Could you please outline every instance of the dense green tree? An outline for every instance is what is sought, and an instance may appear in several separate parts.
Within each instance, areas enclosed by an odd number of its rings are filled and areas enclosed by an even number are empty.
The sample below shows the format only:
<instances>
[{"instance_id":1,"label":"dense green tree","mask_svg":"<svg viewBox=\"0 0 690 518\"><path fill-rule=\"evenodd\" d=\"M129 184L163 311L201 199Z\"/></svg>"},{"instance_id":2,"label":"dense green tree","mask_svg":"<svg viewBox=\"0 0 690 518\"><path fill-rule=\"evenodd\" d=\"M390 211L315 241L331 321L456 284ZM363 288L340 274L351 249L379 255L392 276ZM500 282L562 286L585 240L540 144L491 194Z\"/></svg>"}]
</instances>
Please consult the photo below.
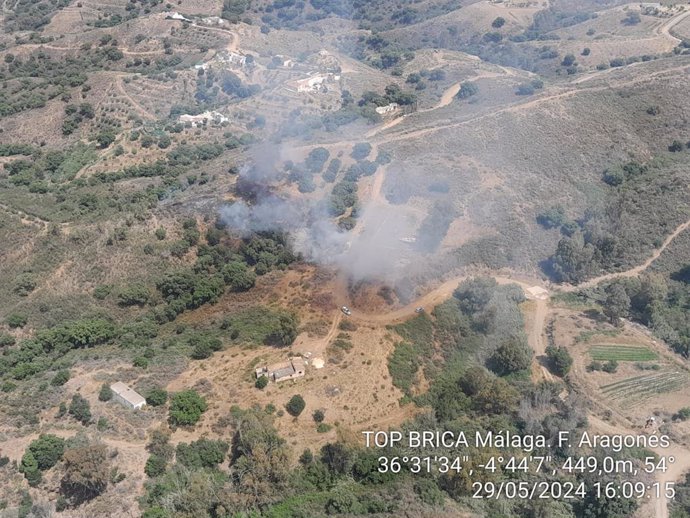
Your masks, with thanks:
<instances>
[{"instance_id":1,"label":"dense green tree","mask_svg":"<svg viewBox=\"0 0 690 518\"><path fill-rule=\"evenodd\" d=\"M475 83L469 82L463 82L456 96L459 99L466 99L475 95L479 92L479 88Z\"/></svg>"},{"instance_id":2,"label":"dense green tree","mask_svg":"<svg viewBox=\"0 0 690 518\"><path fill-rule=\"evenodd\" d=\"M199 395L196 391L190 389L174 394L171 399L169 415L171 423L175 425L179 425L183 426L196 424L206 410L207 406L205 399Z\"/></svg>"},{"instance_id":3,"label":"dense green tree","mask_svg":"<svg viewBox=\"0 0 690 518\"><path fill-rule=\"evenodd\" d=\"M301 395L293 395L286 405L286 409L288 413L294 417L298 417L302 412L306 406L306 402L304 400Z\"/></svg>"},{"instance_id":4,"label":"dense green tree","mask_svg":"<svg viewBox=\"0 0 690 518\"><path fill-rule=\"evenodd\" d=\"M144 468L144 472L148 477L153 478L157 477L165 473L167 469L167 463L166 459L156 454L151 454L147 460Z\"/></svg>"},{"instance_id":5,"label":"dense green tree","mask_svg":"<svg viewBox=\"0 0 690 518\"><path fill-rule=\"evenodd\" d=\"M684 147L682 142L678 140L674 140L668 148L670 152L678 152L682 151Z\"/></svg>"},{"instance_id":6,"label":"dense green tree","mask_svg":"<svg viewBox=\"0 0 690 518\"><path fill-rule=\"evenodd\" d=\"M488 365L491 370L497 374L503 376L529 368L532 357L532 352L528 345L522 341L517 339L510 339L499 346L489 360Z\"/></svg>"},{"instance_id":7,"label":"dense green tree","mask_svg":"<svg viewBox=\"0 0 690 518\"><path fill-rule=\"evenodd\" d=\"M27 449L33 456L36 461L38 468L43 471L50 469L63 457L65 440L59 437L51 434L41 434L38 439L32 441Z\"/></svg>"},{"instance_id":8,"label":"dense green tree","mask_svg":"<svg viewBox=\"0 0 690 518\"><path fill-rule=\"evenodd\" d=\"M29 484L29 485L34 486L38 485L42 479L42 475L35 458L31 452L27 451L23 456L18 470L23 473Z\"/></svg>"},{"instance_id":9,"label":"dense green tree","mask_svg":"<svg viewBox=\"0 0 690 518\"><path fill-rule=\"evenodd\" d=\"M494 19L492 23L492 27L497 29L503 27L506 21L503 17L498 17Z\"/></svg>"},{"instance_id":10,"label":"dense green tree","mask_svg":"<svg viewBox=\"0 0 690 518\"><path fill-rule=\"evenodd\" d=\"M552 228L559 228L567 219L564 208L559 205L557 206L553 206L537 215L537 222L544 227L549 229Z\"/></svg>"},{"instance_id":11,"label":"dense green tree","mask_svg":"<svg viewBox=\"0 0 690 518\"><path fill-rule=\"evenodd\" d=\"M160 406L164 405L167 401L168 397L168 393L163 389L159 387L151 389L148 393L146 397L147 404L154 406Z\"/></svg>"},{"instance_id":12,"label":"dense green tree","mask_svg":"<svg viewBox=\"0 0 690 518\"><path fill-rule=\"evenodd\" d=\"M461 310L468 315L474 314L484 310L490 301L498 283L492 277L475 277L461 282L453 293L453 297L458 300Z\"/></svg>"},{"instance_id":13,"label":"dense green tree","mask_svg":"<svg viewBox=\"0 0 690 518\"><path fill-rule=\"evenodd\" d=\"M494 378L487 384L472 398L471 403L474 410L480 414L493 414L497 415L504 414L508 414L517 408L520 398L520 393L510 384L502 378Z\"/></svg>"},{"instance_id":14,"label":"dense green tree","mask_svg":"<svg viewBox=\"0 0 690 518\"><path fill-rule=\"evenodd\" d=\"M298 330L299 322L296 314L292 313L284 313L279 315L277 325L267 336L265 340L267 344L278 346L287 346L292 344L298 335Z\"/></svg>"},{"instance_id":15,"label":"dense green tree","mask_svg":"<svg viewBox=\"0 0 690 518\"><path fill-rule=\"evenodd\" d=\"M574 65L576 61L576 57L572 54L567 54L563 59L561 65L565 67L568 67Z\"/></svg>"},{"instance_id":16,"label":"dense green tree","mask_svg":"<svg viewBox=\"0 0 690 518\"><path fill-rule=\"evenodd\" d=\"M548 346L546 349L546 354L551 366L553 372L562 377L567 375L572 365L573 359L565 347Z\"/></svg>"},{"instance_id":17,"label":"dense green tree","mask_svg":"<svg viewBox=\"0 0 690 518\"><path fill-rule=\"evenodd\" d=\"M201 334L195 334L189 338L188 342L193 348L190 356L194 359L202 359L209 358L213 353L222 349L222 341L216 336L203 333Z\"/></svg>"},{"instance_id":18,"label":"dense green tree","mask_svg":"<svg viewBox=\"0 0 690 518\"><path fill-rule=\"evenodd\" d=\"M613 325L620 325L620 319L627 316L631 305L631 300L626 291L625 287L621 283L613 282L606 290L606 298L603 311Z\"/></svg>"},{"instance_id":19,"label":"dense green tree","mask_svg":"<svg viewBox=\"0 0 690 518\"><path fill-rule=\"evenodd\" d=\"M148 302L150 295L148 287L142 283L134 283L120 290L117 296L118 304L125 307L137 305L142 306Z\"/></svg>"},{"instance_id":20,"label":"dense green tree","mask_svg":"<svg viewBox=\"0 0 690 518\"><path fill-rule=\"evenodd\" d=\"M95 140L96 140L100 148L104 149L110 146L114 142L116 138L116 134L112 130L108 129L107 130L103 130L99 132L96 136Z\"/></svg>"},{"instance_id":21,"label":"dense green tree","mask_svg":"<svg viewBox=\"0 0 690 518\"><path fill-rule=\"evenodd\" d=\"M79 421L84 425L88 425L91 419L90 405L88 401L79 394L72 395L73 396L68 409L69 414Z\"/></svg>"},{"instance_id":22,"label":"dense green tree","mask_svg":"<svg viewBox=\"0 0 690 518\"><path fill-rule=\"evenodd\" d=\"M640 23L641 21L641 17L639 12L630 10L629 12L628 10L626 17L620 22L624 24L625 25L635 25Z\"/></svg>"},{"instance_id":23,"label":"dense green tree","mask_svg":"<svg viewBox=\"0 0 690 518\"><path fill-rule=\"evenodd\" d=\"M224 266L222 271L224 282L232 292L241 292L249 290L254 286L256 279L256 274L248 268L245 263L238 261L231 261Z\"/></svg>"},{"instance_id":24,"label":"dense green tree","mask_svg":"<svg viewBox=\"0 0 690 518\"><path fill-rule=\"evenodd\" d=\"M330 155L329 151L326 148L320 147L311 150L305 161L305 166L309 172L317 174L321 172L324 166Z\"/></svg>"},{"instance_id":25,"label":"dense green tree","mask_svg":"<svg viewBox=\"0 0 690 518\"><path fill-rule=\"evenodd\" d=\"M582 282L591 275L597 266L595 258L595 248L589 243L585 243L584 235L580 232L576 232L572 237L563 237L559 242L555 253L552 259L552 268L557 280L576 284Z\"/></svg>"},{"instance_id":26,"label":"dense green tree","mask_svg":"<svg viewBox=\"0 0 690 518\"><path fill-rule=\"evenodd\" d=\"M212 468L223 462L228 452L229 446L226 442L210 440L203 438L188 444L184 443L178 444L176 450L176 460L181 464L191 469Z\"/></svg>"}]
</instances>

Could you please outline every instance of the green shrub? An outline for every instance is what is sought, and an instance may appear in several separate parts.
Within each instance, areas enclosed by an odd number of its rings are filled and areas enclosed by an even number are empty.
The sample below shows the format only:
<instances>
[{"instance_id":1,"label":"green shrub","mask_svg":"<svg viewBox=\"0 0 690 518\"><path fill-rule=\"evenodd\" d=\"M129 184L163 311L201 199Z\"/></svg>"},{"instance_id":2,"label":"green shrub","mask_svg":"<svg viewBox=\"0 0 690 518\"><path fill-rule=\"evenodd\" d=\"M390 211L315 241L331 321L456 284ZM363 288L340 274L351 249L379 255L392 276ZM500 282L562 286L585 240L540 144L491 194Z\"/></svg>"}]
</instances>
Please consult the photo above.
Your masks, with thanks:
<instances>
[{"instance_id":1,"label":"green shrub","mask_svg":"<svg viewBox=\"0 0 690 518\"><path fill-rule=\"evenodd\" d=\"M23 456L19 467L19 471L24 474L30 486L35 487L42 481L42 475L35 458L31 452L27 451Z\"/></svg>"},{"instance_id":2,"label":"green shrub","mask_svg":"<svg viewBox=\"0 0 690 518\"><path fill-rule=\"evenodd\" d=\"M602 371L609 373L615 373L617 370L618 366L618 362L615 360L612 360L605 362L602 367Z\"/></svg>"},{"instance_id":3,"label":"green shrub","mask_svg":"<svg viewBox=\"0 0 690 518\"><path fill-rule=\"evenodd\" d=\"M24 327L29 320L26 316L19 313L12 313L7 316L7 325L14 329L18 327Z\"/></svg>"},{"instance_id":4,"label":"green shrub","mask_svg":"<svg viewBox=\"0 0 690 518\"><path fill-rule=\"evenodd\" d=\"M685 408L681 408L678 412L673 415L673 420L677 420L684 421L690 419L690 407L683 407Z\"/></svg>"},{"instance_id":5,"label":"green shrub","mask_svg":"<svg viewBox=\"0 0 690 518\"><path fill-rule=\"evenodd\" d=\"M358 161L362 160L368 157L371 152L372 148L371 144L366 142L362 143L358 143L353 146L353 149L351 154L352 158Z\"/></svg>"},{"instance_id":6,"label":"green shrub","mask_svg":"<svg viewBox=\"0 0 690 518\"><path fill-rule=\"evenodd\" d=\"M154 478L164 474L167 469L167 463L166 459L161 456L155 454L151 454L147 460L145 466L144 471L147 476L151 478Z\"/></svg>"},{"instance_id":7,"label":"green shrub","mask_svg":"<svg viewBox=\"0 0 690 518\"><path fill-rule=\"evenodd\" d=\"M227 327L231 329L236 338L250 343L280 346L291 345L297 336L299 323L296 314L283 310L276 310L261 306L255 306L239 313L230 318Z\"/></svg>"},{"instance_id":8,"label":"green shrub","mask_svg":"<svg viewBox=\"0 0 690 518\"><path fill-rule=\"evenodd\" d=\"M29 273L25 273L17 276L15 280L14 290L13 291L17 294L21 296L28 296L31 292L35 290L37 284L33 275Z\"/></svg>"},{"instance_id":9,"label":"green shrub","mask_svg":"<svg viewBox=\"0 0 690 518\"><path fill-rule=\"evenodd\" d=\"M121 289L117 296L118 305L125 307L133 306L135 305L142 306L148 302L150 295L148 287L141 283L135 283L125 288Z\"/></svg>"},{"instance_id":10,"label":"green shrub","mask_svg":"<svg viewBox=\"0 0 690 518\"><path fill-rule=\"evenodd\" d=\"M255 382L255 387L262 390L263 389L268 385L269 381L268 377L264 375L262 375L257 378Z\"/></svg>"},{"instance_id":11,"label":"green shrub","mask_svg":"<svg viewBox=\"0 0 690 518\"><path fill-rule=\"evenodd\" d=\"M149 364L149 360L146 357L142 356L138 356L133 359L133 366L138 368L147 369Z\"/></svg>"},{"instance_id":12,"label":"green shrub","mask_svg":"<svg viewBox=\"0 0 690 518\"><path fill-rule=\"evenodd\" d=\"M75 394L72 398L68 410L69 414L84 425L88 425L91 419L90 405L88 401L79 394Z\"/></svg>"},{"instance_id":13,"label":"green shrub","mask_svg":"<svg viewBox=\"0 0 690 518\"><path fill-rule=\"evenodd\" d=\"M112 285L99 285L94 289L93 294L94 298L98 300L105 300L112 291L113 287Z\"/></svg>"},{"instance_id":14,"label":"green shrub","mask_svg":"<svg viewBox=\"0 0 690 518\"><path fill-rule=\"evenodd\" d=\"M684 147L683 143L678 140L674 140L669 146L668 148L670 152L678 152L682 151Z\"/></svg>"},{"instance_id":15,"label":"green shrub","mask_svg":"<svg viewBox=\"0 0 690 518\"><path fill-rule=\"evenodd\" d=\"M111 400L113 396L113 392L109 384L108 383L103 383L99 392L98 399L103 402L106 402Z\"/></svg>"},{"instance_id":16,"label":"green shrub","mask_svg":"<svg viewBox=\"0 0 690 518\"><path fill-rule=\"evenodd\" d=\"M226 442L210 440L202 438L189 444L182 443L178 444L176 451L176 461L190 469L212 468L223 462L230 446Z\"/></svg>"},{"instance_id":17,"label":"green shrub","mask_svg":"<svg viewBox=\"0 0 690 518\"><path fill-rule=\"evenodd\" d=\"M573 362L572 358L568 351L563 347L550 346L546 348L546 353L551 365L553 372L562 377L568 374Z\"/></svg>"},{"instance_id":18,"label":"green shrub","mask_svg":"<svg viewBox=\"0 0 690 518\"><path fill-rule=\"evenodd\" d=\"M50 383L54 386L61 386L65 384L70 378L70 374L69 370L65 369L58 371L52 379Z\"/></svg>"},{"instance_id":19,"label":"green shrub","mask_svg":"<svg viewBox=\"0 0 690 518\"><path fill-rule=\"evenodd\" d=\"M13 336L8 333L0 332L0 347L4 347L11 346L15 345L16 341L16 340Z\"/></svg>"},{"instance_id":20,"label":"green shrub","mask_svg":"<svg viewBox=\"0 0 690 518\"><path fill-rule=\"evenodd\" d=\"M163 389L159 387L150 390L146 397L146 402L150 405L155 407L164 405L167 401L168 397L168 393Z\"/></svg>"},{"instance_id":21,"label":"green shrub","mask_svg":"<svg viewBox=\"0 0 690 518\"><path fill-rule=\"evenodd\" d=\"M251 289L255 284L256 278L256 274L248 268L245 263L237 261L231 261L223 267L222 273L225 284L229 287L230 291L235 292L242 292Z\"/></svg>"}]
</instances>

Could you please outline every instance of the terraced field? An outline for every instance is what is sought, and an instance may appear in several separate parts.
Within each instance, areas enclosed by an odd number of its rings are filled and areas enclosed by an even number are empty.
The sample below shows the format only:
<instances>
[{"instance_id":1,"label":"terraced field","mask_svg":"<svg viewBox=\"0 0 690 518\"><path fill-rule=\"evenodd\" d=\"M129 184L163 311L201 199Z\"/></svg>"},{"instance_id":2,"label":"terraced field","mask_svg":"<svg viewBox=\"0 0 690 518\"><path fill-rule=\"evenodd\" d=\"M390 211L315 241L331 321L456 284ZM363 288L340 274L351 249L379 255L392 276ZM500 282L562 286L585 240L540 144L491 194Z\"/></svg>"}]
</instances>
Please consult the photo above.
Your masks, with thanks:
<instances>
[{"instance_id":1,"label":"terraced field","mask_svg":"<svg viewBox=\"0 0 690 518\"><path fill-rule=\"evenodd\" d=\"M593 360L600 361L649 361L657 359L658 355L653 351L645 346L635 345L605 344L597 344L590 347L589 353Z\"/></svg>"},{"instance_id":2,"label":"terraced field","mask_svg":"<svg viewBox=\"0 0 690 518\"><path fill-rule=\"evenodd\" d=\"M604 395L614 401L634 406L659 394L677 391L690 384L690 376L687 372L679 371L666 371L633 377L609 384L600 387Z\"/></svg>"}]
</instances>

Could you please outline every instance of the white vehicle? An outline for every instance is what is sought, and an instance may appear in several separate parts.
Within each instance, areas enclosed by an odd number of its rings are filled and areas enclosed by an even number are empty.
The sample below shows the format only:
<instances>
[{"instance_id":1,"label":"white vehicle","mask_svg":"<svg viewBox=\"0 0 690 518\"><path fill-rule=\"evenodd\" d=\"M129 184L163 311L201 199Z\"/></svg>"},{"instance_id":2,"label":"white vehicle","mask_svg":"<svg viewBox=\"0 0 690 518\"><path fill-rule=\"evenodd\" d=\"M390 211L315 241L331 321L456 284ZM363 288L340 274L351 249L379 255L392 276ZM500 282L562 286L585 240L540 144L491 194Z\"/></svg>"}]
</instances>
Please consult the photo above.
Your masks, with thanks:
<instances>
[{"instance_id":1,"label":"white vehicle","mask_svg":"<svg viewBox=\"0 0 690 518\"><path fill-rule=\"evenodd\" d=\"M417 307L415 310L416 313L423 313L424 311L424 307Z\"/></svg>"},{"instance_id":2,"label":"white vehicle","mask_svg":"<svg viewBox=\"0 0 690 518\"><path fill-rule=\"evenodd\" d=\"M351 310L346 306L342 306L341 309L342 312L346 315L351 315Z\"/></svg>"}]
</instances>

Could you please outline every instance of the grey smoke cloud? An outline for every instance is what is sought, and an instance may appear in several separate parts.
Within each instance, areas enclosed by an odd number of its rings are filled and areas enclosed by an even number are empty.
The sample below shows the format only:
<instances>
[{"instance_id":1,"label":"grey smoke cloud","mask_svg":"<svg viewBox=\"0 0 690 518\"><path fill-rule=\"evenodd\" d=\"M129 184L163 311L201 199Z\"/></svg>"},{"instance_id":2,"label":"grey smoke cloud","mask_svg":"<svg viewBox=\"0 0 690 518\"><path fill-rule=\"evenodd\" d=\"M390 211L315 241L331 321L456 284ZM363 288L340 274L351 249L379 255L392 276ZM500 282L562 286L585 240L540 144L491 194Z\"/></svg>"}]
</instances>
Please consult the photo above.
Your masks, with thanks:
<instances>
[{"instance_id":1,"label":"grey smoke cloud","mask_svg":"<svg viewBox=\"0 0 690 518\"><path fill-rule=\"evenodd\" d=\"M297 204L274 195L270 195L257 201L257 203L251 205L243 201L238 201L221 209L221 218L228 226L241 235L246 236L254 232L277 230L295 231L302 226L303 216Z\"/></svg>"},{"instance_id":2,"label":"grey smoke cloud","mask_svg":"<svg viewBox=\"0 0 690 518\"><path fill-rule=\"evenodd\" d=\"M263 231L279 231L289 233L296 251L308 260L323 265L335 267L344 272L355 281L366 279L395 282L404 268L413 263L414 247L402 242L400 237L413 234L417 222L401 216L399 209L391 206L383 207L366 205L361 210L358 226L353 232L342 232L328 213L324 202L294 198L282 198L272 194L259 197L254 204L239 200L221 209L221 217L231 230L244 236Z\"/></svg>"}]
</instances>

